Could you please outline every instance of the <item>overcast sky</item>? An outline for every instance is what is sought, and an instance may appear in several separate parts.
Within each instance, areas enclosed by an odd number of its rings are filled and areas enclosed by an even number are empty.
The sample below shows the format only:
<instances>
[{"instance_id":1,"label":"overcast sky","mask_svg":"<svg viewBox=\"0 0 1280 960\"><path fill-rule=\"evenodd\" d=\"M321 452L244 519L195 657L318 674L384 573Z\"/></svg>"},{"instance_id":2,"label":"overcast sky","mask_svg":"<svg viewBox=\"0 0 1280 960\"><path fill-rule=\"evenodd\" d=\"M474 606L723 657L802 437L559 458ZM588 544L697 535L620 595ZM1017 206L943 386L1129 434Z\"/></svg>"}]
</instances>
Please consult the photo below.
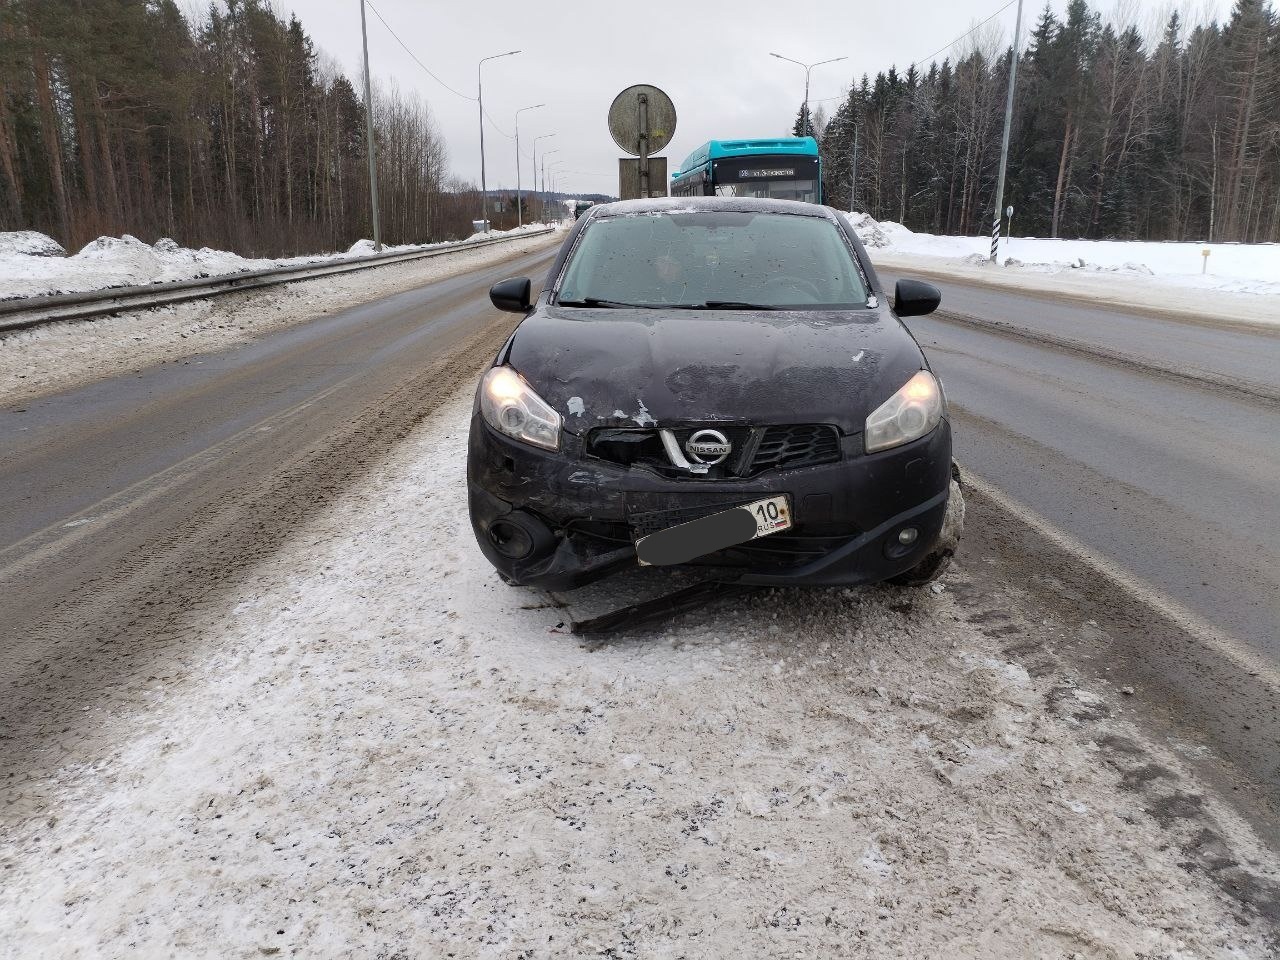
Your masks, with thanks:
<instances>
[{"instance_id":1,"label":"overcast sky","mask_svg":"<svg viewBox=\"0 0 1280 960\"><path fill-rule=\"evenodd\" d=\"M530 186L528 159L534 135L556 133L537 144L560 169L559 186L568 191L616 193L617 150L605 124L608 107L617 92L634 83L653 83L671 95L678 113L677 134L664 152L673 171L694 147L711 138L760 137L788 133L803 96L804 69L769 56L770 51L809 63L845 55L848 60L814 69L810 85L813 102L837 96L860 75L926 58L1004 6L1006 0L741 0L734 2L624 3L613 0L370 0L406 46L441 80L470 97L476 91L476 60L517 47L522 53L484 64L485 110L502 132L486 124L485 150L488 187L515 187L516 170L513 115L517 108L545 102L547 107L520 113L523 185ZM452 173L480 182L478 113L475 101L462 99L428 76L369 10L369 48L373 77L424 94L448 143ZM355 79L361 57L359 0L275 0L280 12L295 11L316 44ZM1121 0L1140 25L1162 21L1172 7L1168 0ZM1007 44L1013 37L1016 5L992 20ZM1191 0L1196 10L1223 17L1231 0ZM1024 17L1033 24L1043 7L1043 0L1027 0ZM1060 13L1067 0L1051 0L1051 6ZM1114 0L1102 0L1102 10L1115 10Z\"/></svg>"}]
</instances>

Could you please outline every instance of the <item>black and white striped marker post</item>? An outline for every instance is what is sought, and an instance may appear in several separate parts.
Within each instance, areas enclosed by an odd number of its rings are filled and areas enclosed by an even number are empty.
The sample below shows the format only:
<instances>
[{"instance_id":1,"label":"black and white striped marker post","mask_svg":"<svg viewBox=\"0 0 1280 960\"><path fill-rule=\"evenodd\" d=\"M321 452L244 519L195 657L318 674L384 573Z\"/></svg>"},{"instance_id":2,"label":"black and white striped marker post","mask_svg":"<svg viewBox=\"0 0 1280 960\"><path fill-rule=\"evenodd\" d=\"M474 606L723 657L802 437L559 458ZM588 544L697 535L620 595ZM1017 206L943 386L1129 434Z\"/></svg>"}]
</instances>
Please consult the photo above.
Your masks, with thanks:
<instances>
[{"instance_id":1,"label":"black and white striped marker post","mask_svg":"<svg viewBox=\"0 0 1280 960\"><path fill-rule=\"evenodd\" d=\"M993 222L990 254L990 258L993 263L997 263L998 247L1001 230L1001 220L998 216Z\"/></svg>"}]
</instances>

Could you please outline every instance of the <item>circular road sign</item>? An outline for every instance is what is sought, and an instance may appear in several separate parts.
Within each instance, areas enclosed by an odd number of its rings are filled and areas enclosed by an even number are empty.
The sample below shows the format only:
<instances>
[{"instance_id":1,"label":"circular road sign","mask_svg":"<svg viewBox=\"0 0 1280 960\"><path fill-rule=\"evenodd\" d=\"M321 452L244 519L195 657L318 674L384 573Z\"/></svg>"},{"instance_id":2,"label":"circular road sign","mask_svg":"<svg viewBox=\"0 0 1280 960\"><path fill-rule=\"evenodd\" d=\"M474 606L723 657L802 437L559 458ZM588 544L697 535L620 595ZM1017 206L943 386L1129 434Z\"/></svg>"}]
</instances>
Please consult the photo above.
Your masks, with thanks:
<instances>
[{"instance_id":1,"label":"circular road sign","mask_svg":"<svg viewBox=\"0 0 1280 960\"><path fill-rule=\"evenodd\" d=\"M623 151L635 156L641 154L640 131L642 108L641 97L646 98L649 139L647 154L653 155L665 148L671 140L676 128L676 112L673 102L662 90L653 85L637 84L625 89L614 98L608 114L608 125L614 140Z\"/></svg>"}]
</instances>

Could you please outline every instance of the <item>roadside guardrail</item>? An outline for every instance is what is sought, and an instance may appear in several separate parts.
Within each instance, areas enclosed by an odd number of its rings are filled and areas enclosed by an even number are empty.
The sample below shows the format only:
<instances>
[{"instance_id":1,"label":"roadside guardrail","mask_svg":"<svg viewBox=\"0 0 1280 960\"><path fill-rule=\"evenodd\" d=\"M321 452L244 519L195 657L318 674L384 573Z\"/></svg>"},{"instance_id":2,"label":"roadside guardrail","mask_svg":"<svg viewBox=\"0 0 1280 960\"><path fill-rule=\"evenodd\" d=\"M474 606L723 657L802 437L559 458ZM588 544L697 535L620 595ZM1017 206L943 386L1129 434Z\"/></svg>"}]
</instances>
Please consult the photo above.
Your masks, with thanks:
<instances>
[{"instance_id":1,"label":"roadside guardrail","mask_svg":"<svg viewBox=\"0 0 1280 960\"><path fill-rule=\"evenodd\" d=\"M102 289L76 293L41 295L0 301L0 332L26 329L60 321L80 320L274 286L301 280L371 268L405 261L429 258L468 249L554 233L554 227L512 235L436 246L429 249L376 254L301 265L240 272L195 279Z\"/></svg>"}]
</instances>

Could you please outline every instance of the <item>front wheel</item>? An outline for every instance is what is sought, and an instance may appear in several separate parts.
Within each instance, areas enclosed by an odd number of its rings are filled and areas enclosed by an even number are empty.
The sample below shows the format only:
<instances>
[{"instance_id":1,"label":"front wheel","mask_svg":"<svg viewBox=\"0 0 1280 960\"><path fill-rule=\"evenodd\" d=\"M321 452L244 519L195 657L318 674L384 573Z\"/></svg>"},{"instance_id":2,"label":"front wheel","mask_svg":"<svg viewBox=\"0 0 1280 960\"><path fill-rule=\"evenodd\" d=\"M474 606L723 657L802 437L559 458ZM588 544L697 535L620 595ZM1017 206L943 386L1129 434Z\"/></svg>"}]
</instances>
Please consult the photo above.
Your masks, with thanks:
<instances>
[{"instance_id":1,"label":"front wheel","mask_svg":"<svg viewBox=\"0 0 1280 960\"><path fill-rule=\"evenodd\" d=\"M953 463L948 501L941 533L933 548L917 565L902 573L888 579L888 583L899 586L916 587L925 586L939 578L948 568L958 546L964 525L965 505L958 467Z\"/></svg>"}]
</instances>

